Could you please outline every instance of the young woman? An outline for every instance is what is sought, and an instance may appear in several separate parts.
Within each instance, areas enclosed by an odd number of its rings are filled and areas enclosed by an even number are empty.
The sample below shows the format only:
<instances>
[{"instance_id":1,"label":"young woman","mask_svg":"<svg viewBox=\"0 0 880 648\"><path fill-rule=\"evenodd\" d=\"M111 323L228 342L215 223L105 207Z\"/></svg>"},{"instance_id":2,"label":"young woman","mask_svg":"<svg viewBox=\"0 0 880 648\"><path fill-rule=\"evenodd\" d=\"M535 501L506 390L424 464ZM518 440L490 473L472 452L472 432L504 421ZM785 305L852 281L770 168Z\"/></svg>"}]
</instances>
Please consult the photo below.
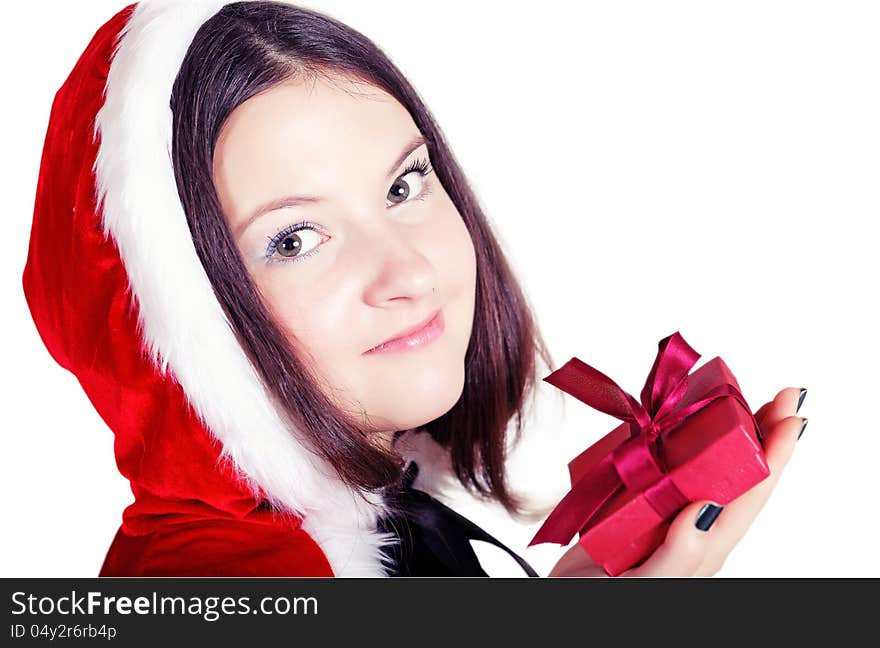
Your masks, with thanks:
<instances>
[{"instance_id":1,"label":"young woman","mask_svg":"<svg viewBox=\"0 0 880 648\"><path fill-rule=\"evenodd\" d=\"M521 557L414 485L420 466L433 461L478 494L495 499L514 515L525 509L505 478L509 429L515 442L539 371L554 366L521 290L441 131L413 88L375 44L354 30L321 14L283 2L145 1L125 8L99 29L55 99L42 161L24 288L38 330L57 362L74 373L114 434L117 463L136 495L102 565L101 575L299 575L303 576L484 575L468 540L493 541L511 554L529 575L537 575ZM630 575L714 574L768 497L805 420L793 415L804 390L788 388L758 412L773 476L733 503L708 532L719 511L697 501L676 516L665 544ZM577 543L561 559L550 575L600 574Z\"/></svg>"}]
</instances>

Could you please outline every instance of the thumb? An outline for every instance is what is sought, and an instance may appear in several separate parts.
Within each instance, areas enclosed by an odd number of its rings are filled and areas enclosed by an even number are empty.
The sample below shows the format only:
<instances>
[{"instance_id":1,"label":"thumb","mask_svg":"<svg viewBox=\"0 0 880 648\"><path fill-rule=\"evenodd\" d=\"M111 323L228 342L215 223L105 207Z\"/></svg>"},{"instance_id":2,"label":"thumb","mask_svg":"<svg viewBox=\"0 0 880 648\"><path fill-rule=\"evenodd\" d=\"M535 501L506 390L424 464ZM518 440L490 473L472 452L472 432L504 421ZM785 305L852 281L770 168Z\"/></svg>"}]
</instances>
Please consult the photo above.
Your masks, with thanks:
<instances>
[{"instance_id":1,"label":"thumb","mask_svg":"<svg viewBox=\"0 0 880 648\"><path fill-rule=\"evenodd\" d=\"M672 521L663 544L642 565L635 569L631 575L638 576L692 576L697 574L707 554L709 530L723 508L719 505L708 500L702 500L690 504L681 510Z\"/></svg>"}]
</instances>

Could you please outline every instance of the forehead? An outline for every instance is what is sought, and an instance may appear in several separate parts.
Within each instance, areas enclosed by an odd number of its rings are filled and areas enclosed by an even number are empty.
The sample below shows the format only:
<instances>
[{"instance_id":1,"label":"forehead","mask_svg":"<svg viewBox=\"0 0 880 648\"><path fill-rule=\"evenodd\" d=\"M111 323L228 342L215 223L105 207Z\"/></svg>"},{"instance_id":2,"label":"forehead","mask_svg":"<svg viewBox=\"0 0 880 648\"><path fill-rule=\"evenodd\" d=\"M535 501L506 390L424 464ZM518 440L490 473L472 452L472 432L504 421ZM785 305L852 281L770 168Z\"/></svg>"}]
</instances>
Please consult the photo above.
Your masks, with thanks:
<instances>
[{"instance_id":1,"label":"forehead","mask_svg":"<svg viewBox=\"0 0 880 648\"><path fill-rule=\"evenodd\" d=\"M367 183L379 180L404 143L419 133L408 111L393 97L375 86L335 76L328 81L319 76L311 79L286 82L251 98L236 108L223 125L214 150L214 173L219 192L229 201L243 206L282 190L321 194L332 191L341 172L358 170L360 179Z\"/></svg>"}]
</instances>

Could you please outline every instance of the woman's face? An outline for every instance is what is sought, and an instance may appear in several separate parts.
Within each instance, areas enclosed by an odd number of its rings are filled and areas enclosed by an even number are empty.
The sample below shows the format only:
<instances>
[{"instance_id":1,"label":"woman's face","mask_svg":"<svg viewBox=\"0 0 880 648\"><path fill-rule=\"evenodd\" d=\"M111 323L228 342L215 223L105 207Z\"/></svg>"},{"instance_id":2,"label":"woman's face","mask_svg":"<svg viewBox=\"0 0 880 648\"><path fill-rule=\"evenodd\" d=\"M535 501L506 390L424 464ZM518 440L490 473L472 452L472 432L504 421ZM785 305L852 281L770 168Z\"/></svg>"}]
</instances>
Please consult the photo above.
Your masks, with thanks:
<instances>
[{"instance_id":1,"label":"woman's face","mask_svg":"<svg viewBox=\"0 0 880 648\"><path fill-rule=\"evenodd\" d=\"M475 294L476 262L472 241L461 216L430 166L427 146L419 141L420 132L404 107L382 90L334 76L332 83L321 79L287 83L255 96L238 107L224 124L214 152L214 180L227 222L248 270L270 310L302 356L315 365L326 392L339 406L359 417L368 428L389 438L393 431L418 427L446 413L460 398L464 382L464 359L472 328ZM445 327L431 343L378 353L367 351L430 318L439 308Z\"/></svg>"}]
</instances>

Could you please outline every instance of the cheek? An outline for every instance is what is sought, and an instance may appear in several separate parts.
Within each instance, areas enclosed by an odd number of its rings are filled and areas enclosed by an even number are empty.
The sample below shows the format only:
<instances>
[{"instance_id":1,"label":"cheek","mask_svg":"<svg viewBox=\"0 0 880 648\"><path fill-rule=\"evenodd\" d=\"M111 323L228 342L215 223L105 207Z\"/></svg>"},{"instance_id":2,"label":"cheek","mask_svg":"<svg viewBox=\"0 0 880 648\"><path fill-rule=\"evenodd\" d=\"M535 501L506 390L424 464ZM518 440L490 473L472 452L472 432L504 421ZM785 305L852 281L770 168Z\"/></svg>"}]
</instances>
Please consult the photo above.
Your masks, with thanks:
<instances>
[{"instance_id":1,"label":"cheek","mask_svg":"<svg viewBox=\"0 0 880 648\"><path fill-rule=\"evenodd\" d=\"M457 354L460 346L463 353L468 344L472 331L475 302L476 280L476 255L474 244L466 225L452 202L448 200L448 207L443 216L433 221L439 225L433 228L426 240L430 241L425 249L437 271L438 291L438 301L445 307L447 315L447 324L451 337L450 342L456 349Z\"/></svg>"},{"instance_id":2,"label":"cheek","mask_svg":"<svg viewBox=\"0 0 880 648\"><path fill-rule=\"evenodd\" d=\"M461 226L463 240L459 246L459 275L458 280L462 296L465 325L464 337L467 341L471 338L475 307L477 270L476 265L476 253L472 239L463 222Z\"/></svg>"},{"instance_id":3,"label":"cheek","mask_svg":"<svg viewBox=\"0 0 880 648\"><path fill-rule=\"evenodd\" d=\"M308 353L321 367L332 366L346 347L346 330L337 324L348 319L344 310L343 290L324 285L319 290L295 279L296 269L283 269L270 278L265 276L259 282L260 290L268 304L270 312L286 336L298 351Z\"/></svg>"},{"instance_id":4,"label":"cheek","mask_svg":"<svg viewBox=\"0 0 880 648\"><path fill-rule=\"evenodd\" d=\"M472 313L475 292L476 272L476 255L473 242L465 224L456 210L442 238L443 245L439 252L442 256L443 275L441 282L446 293L443 297L460 302L464 306Z\"/></svg>"}]
</instances>

